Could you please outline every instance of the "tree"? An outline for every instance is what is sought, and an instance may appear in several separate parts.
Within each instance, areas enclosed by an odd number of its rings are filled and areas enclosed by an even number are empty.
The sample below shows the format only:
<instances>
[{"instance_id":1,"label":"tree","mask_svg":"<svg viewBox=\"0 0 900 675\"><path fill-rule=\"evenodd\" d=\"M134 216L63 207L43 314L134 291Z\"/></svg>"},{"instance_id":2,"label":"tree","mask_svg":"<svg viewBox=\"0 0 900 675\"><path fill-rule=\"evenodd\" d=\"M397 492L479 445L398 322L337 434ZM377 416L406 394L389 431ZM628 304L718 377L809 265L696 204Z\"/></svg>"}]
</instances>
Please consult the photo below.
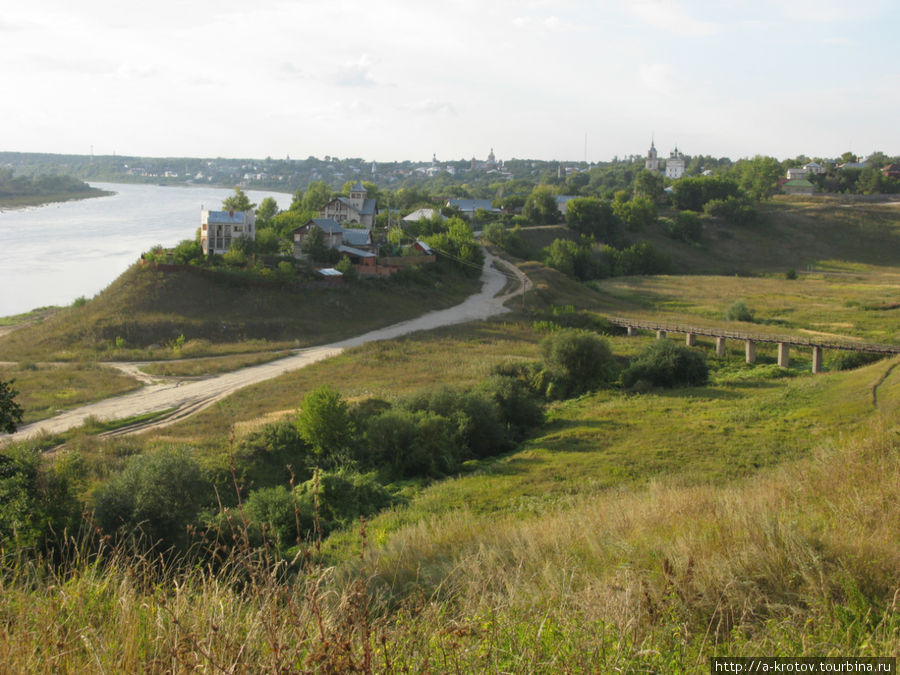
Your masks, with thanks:
<instances>
[{"instance_id":1,"label":"tree","mask_svg":"<svg viewBox=\"0 0 900 675\"><path fill-rule=\"evenodd\" d=\"M355 426L350 417L347 404L342 398L340 393L323 384L305 396L296 419L297 428L301 436L311 447L315 455L324 466L328 467L337 465L349 455L349 451L356 434Z\"/></svg>"},{"instance_id":2,"label":"tree","mask_svg":"<svg viewBox=\"0 0 900 675\"><path fill-rule=\"evenodd\" d=\"M0 380L0 430L10 434L15 432L19 423L21 423L24 412L20 405L14 400L18 393L12 386L14 380L6 381Z\"/></svg>"},{"instance_id":3,"label":"tree","mask_svg":"<svg viewBox=\"0 0 900 675\"><path fill-rule=\"evenodd\" d=\"M708 368L704 355L698 351L676 345L670 340L657 340L635 358L621 376L624 387L632 387L642 382L652 386L663 387L692 386L702 386L708 382Z\"/></svg>"},{"instance_id":4,"label":"tree","mask_svg":"<svg viewBox=\"0 0 900 675\"><path fill-rule=\"evenodd\" d=\"M298 188L293 194L291 203L289 209L291 211L296 211L304 209L303 202L304 194L302 188Z\"/></svg>"},{"instance_id":5,"label":"tree","mask_svg":"<svg viewBox=\"0 0 900 675\"><path fill-rule=\"evenodd\" d=\"M602 241L610 241L616 237L618 230L619 222L613 211L612 206L609 201L591 197L570 200L566 206L566 221L569 228L584 235L593 236Z\"/></svg>"},{"instance_id":6,"label":"tree","mask_svg":"<svg viewBox=\"0 0 900 675\"><path fill-rule=\"evenodd\" d=\"M230 211L241 212L252 211L256 206L256 204L251 203L250 200L240 187L234 187L234 194L224 199L222 205L224 210Z\"/></svg>"},{"instance_id":7,"label":"tree","mask_svg":"<svg viewBox=\"0 0 900 675\"><path fill-rule=\"evenodd\" d=\"M550 334L541 341L540 348L546 370L551 374L556 393L562 396L577 395L590 391L612 380L616 371L616 362L607 342L592 332L575 329L564 329Z\"/></svg>"},{"instance_id":8,"label":"tree","mask_svg":"<svg viewBox=\"0 0 900 675\"><path fill-rule=\"evenodd\" d=\"M657 172L644 169L637 174L634 184L634 196L643 196L655 201L659 199L663 194L664 186L664 180L662 174Z\"/></svg>"},{"instance_id":9,"label":"tree","mask_svg":"<svg viewBox=\"0 0 900 675\"><path fill-rule=\"evenodd\" d=\"M557 207L555 195L550 187L545 185L539 185L533 190L531 195L527 199L523 209L523 215L529 220L537 224L554 224L560 221L561 216Z\"/></svg>"},{"instance_id":10,"label":"tree","mask_svg":"<svg viewBox=\"0 0 900 675\"><path fill-rule=\"evenodd\" d=\"M112 479L97 492L95 513L98 523L105 532L135 537L139 532L148 537L144 544L151 545L158 543L184 548L191 542L186 528L196 524L200 509L209 502L211 487L198 463L186 450L168 450L134 456L128 463L123 472Z\"/></svg>"},{"instance_id":11,"label":"tree","mask_svg":"<svg viewBox=\"0 0 900 675\"><path fill-rule=\"evenodd\" d=\"M757 155L752 159L739 161L733 169L737 176L739 185L749 197L758 201L766 199L776 192L778 188L778 180L783 176L783 170L779 161L772 157ZM717 198L725 198L730 195L717 196ZM693 210L703 210L701 205Z\"/></svg>"},{"instance_id":12,"label":"tree","mask_svg":"<svg viewBox=\"0 0 900 675\"><path fill-rule=\"evenodd\" d=\"M303 197L303 208L316 213L320 212L331 199L331 192L327 185L322 181L313 181L308 186L305 194Z\"/></svg>"},{"instance_id":13,"label":"tree","mask_svg":"<svg viewBox=\"0 0 900 675\"><path fill-rule=\"evenodd\" d=\"M270 224L272 219L279 211L278 205L275 199L271 197L265 197L262 201L256 211L257 224L258 228L262 228L266 227Z\"/></svg>"}]
</instances>

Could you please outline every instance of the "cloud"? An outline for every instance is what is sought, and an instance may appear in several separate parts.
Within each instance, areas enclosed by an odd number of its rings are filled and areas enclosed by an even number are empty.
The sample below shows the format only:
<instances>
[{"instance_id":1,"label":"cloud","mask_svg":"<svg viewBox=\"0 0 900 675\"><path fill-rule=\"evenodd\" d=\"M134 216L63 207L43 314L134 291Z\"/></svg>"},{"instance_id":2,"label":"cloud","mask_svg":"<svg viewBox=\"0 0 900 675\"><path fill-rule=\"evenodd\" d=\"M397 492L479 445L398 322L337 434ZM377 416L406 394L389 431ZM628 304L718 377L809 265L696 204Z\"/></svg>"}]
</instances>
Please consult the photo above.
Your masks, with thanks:
<instances>
[{"instance_id":1,"label":"cloud","mask_svg":"<svg viewBox=\"0 0 900 675\"><path fill-rule=\"evenodd\" d=\"M455 107L451 102L445 101L438 101L430 99L425 99L406 106L409 110L420 113L429 114L444 114L456 116L457 112Z\"/></svg>"},{"instance_id":2,"label":"cloud","mask_svg":"<svg viewBox=\"0 0 900 675\"><path fill-rule=\"evenodd\" d=\"M644 64L639 67L639 76L644 85L655 93L664 94L671 93L675 88L675 72L673 67L669 64L654 63L652 64Z\"/></svg>"},{"instance_id":3,"label":"cloud","mask_svg":"<svg viewBox=\"0 0 900 675\"><path fill-rule=\"evenodd\" d=\"M369 57L364 54L356 62L347 62L341 65L338 69L333 80L335 84L345 87L362 87L373 86L376 84L370 73Z\"/></svg>"},{"instance_id":4,"label":"cloud","mask_svg":"<svg viewBox=\"0 0 900 675\"><path fill-rule=\"evenodd\" d=\"M278 70L278 74L284 79L309 79L310 75L301 67L299 67L290 62L284 62Z\"/></svg>"},{"instance_id":5,"label":"cloud","mask_svg":"<svg viewBox=\"0 0 900 675\"><path fill-rule=\"evenodd\" d=\"M160 73L159 69L154 66L146 65L141 65L127 62L120 65L115 72L117 78L127 80L132 80L152 78Z\"/></svg>"},{"instance_id":6,"label":"cloud","mask_svg":"<svg viewBox=\"0 0 900 675\"><path fill-rule=\"evenodd\" d=\"M700 37L712 35L717 32L718 27L715 23L696 19L692 17L674 0L626 0L627 11L637 18L654 27L672 32L680 35Z\"/></svg>"},{"instance_id":7,"label":"cloud","mask_svg":"<svg viewBox=\"0 0 900 675\"><path fill-rule=\"evenodd\" d=\"M530 29L532 28L541 29L553 32L563 32L581 30L583 29L571 22L560 18L556 15L540 19L530 16L517 16L511 21L515 27L521 29Z\"/></svg>"}]
</instances>

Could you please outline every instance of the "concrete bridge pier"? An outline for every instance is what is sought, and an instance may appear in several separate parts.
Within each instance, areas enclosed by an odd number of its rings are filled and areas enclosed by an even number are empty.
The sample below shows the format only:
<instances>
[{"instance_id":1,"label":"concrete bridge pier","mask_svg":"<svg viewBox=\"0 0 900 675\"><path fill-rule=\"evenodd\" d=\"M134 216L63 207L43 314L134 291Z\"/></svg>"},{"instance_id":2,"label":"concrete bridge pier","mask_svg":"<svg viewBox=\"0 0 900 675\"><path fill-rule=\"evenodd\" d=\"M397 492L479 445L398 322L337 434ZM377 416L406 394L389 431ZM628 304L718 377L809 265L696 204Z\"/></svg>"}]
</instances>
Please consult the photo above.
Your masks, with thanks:
<instances>
[{"instance_id":1,"label":"concrete bridge pier","mask_svg":"<svg viewBox=\"0 0 900 675\"><path fill-rule=\"evenodd\" d=\"M823 348L819 346L813 346L812 357L812 373L817 374L821 373L823 368Z\"/></svg>"},{"instance_id":2,"label":"concrete bridge pier","mask_svg":"<svg viewBox=\"0 0 900 675\"><path fill-rule=\"evenodd\" d=\"M666 336L666 332L663 330L658 330L657 329L656 334L657 339L664 339Z\"/></svg>"},{"instance_id":3,"label":"concrete bridge pier","mask_svg":"<svg viewBox=\"0 0 900 675\"><path fill-rule=\"evenodd\" d=\"M691 333L687 333L685 337L685 343L687 347L692 347L696 345L696 335Z\"/></svg>"},{"instance_id":4,"label":"concrete bridge pier","mask_svg":"<svg viewBox=\"0 0 900 675\"><path fill-rule=\"evenodd\" d=\"M786 343L778 343L778 366L782 368L788 368L790 360L789 357L789 345Z\"/></svg>"},{"instance_id":5,"label":"concrete bridge pier","mask_svg":"<svg viewBox=\"0 0 900 675\"><path fill-rule=\"evenodd\" d=\"M726 354L726 339L723 337L716 337L716 354L718 358L724 358Z\"/></svg>"},{"instance_id":6,"label":"concrete bridge pier","mask_svg":"<svg viewBox=\"0 0 900 675\"><path fill-rule=\"evenodd\" d=\"M626 327L627 335L629 337L633 337L636 333L636 328L630 325Z\"/></svg>"},{"instance_id":7,"label":"concrete bridge pier","mask_svg":"<svg viewBox=\"0 0 900 675\"><path fill-rule=\"evenodd\" d=\"M751 364L755 363L756 357L755 343L751 340L747 340L745 344L745 351L746 363Z\"/></svg>"}]
</instances>

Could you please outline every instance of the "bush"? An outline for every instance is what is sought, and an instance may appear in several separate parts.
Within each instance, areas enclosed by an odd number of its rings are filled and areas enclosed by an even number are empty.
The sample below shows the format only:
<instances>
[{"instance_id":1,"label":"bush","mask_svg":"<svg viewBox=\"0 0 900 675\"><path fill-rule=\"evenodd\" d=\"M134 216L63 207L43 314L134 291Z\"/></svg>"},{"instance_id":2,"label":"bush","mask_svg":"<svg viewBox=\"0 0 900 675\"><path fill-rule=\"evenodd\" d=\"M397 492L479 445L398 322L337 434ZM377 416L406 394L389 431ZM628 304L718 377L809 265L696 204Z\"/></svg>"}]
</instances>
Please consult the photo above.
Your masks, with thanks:
<instances>
[{"instance_id":1,"label":"bush","mask_svg":"<svg viewBox=\"0 0 900 675\"><path fill-rule=\"evenodd\" d=\"M291 476L291 470L297 481L305 481L311 477L317 462L317 456L311 447L302 437L297 426L288 420L284 420L267 424L241 441L235 454L235 463L239 481L250 489L287 483ZM230 476L225 480L231 482Z\"/></svg>"},{"instance_id":2,"label":"bush","mask_svg":"<svg viewBox=\"0 0 900 675\"><path fill-rule=\"evenodd\" d=\"M755 209L744 199L737 197L729 197L725 199L714 199L709 201L704 205L703 209L706 214L715 217L720 218L731 224L741 226L752 224L756 220L757 214Z\"/></svg>"},{"instance_id":3,"label":"bush","mask_svg":"<svg viewBox=\"0 0 900 675\"><path fill-rule=\"evenodd\" d=\"M529 430L543 423L544 413L540 403L522 380L510 376L494 375L479 384L478 390L490 397L497 404L502 419L506 426L507 437L513 442L517 442L523 439Z\"/></svg>"},{"instance_id":4,"label":"bush","mask_svg":"<svg viewBox=\"0 0 900 675\"><path fill-rule=\"evenodd\" d=\"M448 387L439 387L414 394L400 404L410 411L428 411L451 420L456 428L461 458L484 457L498 454L511 448L511 443L506 433L506 427L497 404L485 393L474 391L464 392Z\"/></svg>"},{"instance_id":5,"label":"bush","mask_svg":"<svg viewBox=\"0 0 900 675\"><path fill-rule=\"evenodd\" d=\"M573 329L563 329L547 336L541 340L540 347L547 378L537 384L543 389L543 393L552 398L561 398L578 395L597 388L609 382L615 377L616 363L607 342L594 333Z\"/></svg>"},{"instance_id":6,"label":"bush","mask_svg":"<svg viewBox=\"0 0 900 675\"><path fill-rule=\"evenodd\" d=\"M667 234L674 239L680 240L688 243L700 241L702 233L702 221L697 213L689 210L685 210L676 213L673 217L667 224Z\"/></svg>"},{"instance_id":7,"label":"bush","mask_svg":"<svg viewBox=\"0 0 900 675\"><path fill-rule=\"evenodd\" d=\"M96 521L103 531L123 537L134 537L140 541L143 534L145 545L161 544L166 547L185 548L189 542L187 528L196 523L199 510L210 501L210 486L197 463L185 450L168 450L132 457L122 472L99 489L95 502Z\"/></svg>"},{"instance_id":8,"label":"bush","mask_svg":"<svg viewBox=\"0 0 900 675\"><path fill-rule=\"evenodd\" d=\"M322 385L308 394L303 400L296 421L299 434L311 447L319 466L329 468L338 466L348 460L356 435L356 430L349 415L347 403L343 401L340 394L326 385Z\"/></svg>"},{"instance_id":9,"label":"bush","mask_svg":"<svg viewBox=\"0 0 900 675\"><path fill-rule=\"evenodd\" d=\"M430 477L442 477L455 470L460 462L460 444L457 428L450 419L429 411L388 410L368 420L364 436L365 456L361 459L365 465L386 470L392 477L407 478L419 476Z\"/></svg>"},{"instance_id":10,"label":"bush","mask_svg":"<svg viewBox=\"0 0 900 675\"><path fill-rule=\"evenodd\" d=\"M308 539L315 536L315 524L317 516L324 535L339 527L348 525L364 516L369 516L391 505L394 501L390 493L369 474L361 474L353 470L342 469L334 472L324 472L295 488L296 500L302 536Z\"/></svg>"},{"instance_id":11,"label":"bush","mask_svg":"<svg viewBox=\"0 0 900 675\"><path fill-rule=\"evenodd\" d=\"M701 386L708 382L708 369L704 355L700 352L686 347L678 346L669 340L657 340L632 360L622 375L622 384L629 389L643 383L652 386L660 387Z\"/></svg>"},{"instance_id":12,"label":"bush","mask_svg":"<svg viewBox=\"0 0 900 675\"><path fill-rule=\"evenodd\" d=\"M173 262L176 264L189 264L196 261L202 261L204 256L200 242L196 240L183 240L173 249Z\"/></svg>"},{"instance_id":13,"label":"bush","mask_svg":"<svg viewBox=\"0 0 900 675\"><path fill-rule=\"evenodd\" d=\"M745 302L740 300L733 303L727 310L725 316L726 320L731 321L754 322L754 312L748 308Z\"/></svg>"},{"instance_id":14,"label":"bush","mask_svg":"<svg viewBox=\"0 0 900 675\"><path fill-rule=\"evenodd\" d=\"M888 356L884 354L850 351L839 351L833 358L829 359L829 365L832 370L851 370L882 360Z\"/></svg>"}]
</instances>

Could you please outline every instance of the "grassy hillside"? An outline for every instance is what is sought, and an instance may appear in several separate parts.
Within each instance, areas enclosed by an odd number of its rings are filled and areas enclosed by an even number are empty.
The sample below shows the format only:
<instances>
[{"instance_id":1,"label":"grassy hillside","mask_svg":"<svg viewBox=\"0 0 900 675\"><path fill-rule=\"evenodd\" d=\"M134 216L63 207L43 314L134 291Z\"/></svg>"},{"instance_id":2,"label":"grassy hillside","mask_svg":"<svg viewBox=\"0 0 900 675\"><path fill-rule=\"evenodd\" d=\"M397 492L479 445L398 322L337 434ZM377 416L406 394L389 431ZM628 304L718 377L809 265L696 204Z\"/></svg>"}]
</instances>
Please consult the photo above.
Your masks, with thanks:
<instances>
[{"instance_id":1,"label":"grassy hillside","mask_svg":"<svg viewBox=\"0 0 900 675\"><path fill-rule=\"evenodd\" d=\"M900 245L900 206L895 204L843 203L835 199L780 197L759 206L759 222L749 226L734 226L715 219L705 219L701 242L694 244L675 240L669 237L660 223L638 232L624 232L627 241L647 241L671 257L673 274L692 274L741 275L804 270L822 261L837 260L882 266L898 264L896 251ZM556 238L572 236L565 227L555 228L522 228L521 235L535 251L548 245Z\"/></svg>"},{"instance_id":2,"label":"grassy hillside","mask_svg":"<svg viewBox=\"0 0 900 675\"><path fill-rule=\"evenodd\" d=\"M774 346L759 345L756 364L745 364L742 343L731 341L725 358L717 358L713 341L700 339L695 351L705 354L711 375L706 386L670 389L605 387L573 398L544 402L545 419L517 448L500 456L470 460L446 479L403 478L390 483L394 506L302 544L291 561L274 554L276 546L253 548L246 511L230 510L238 535L220 532L205 557L179 560L77 538L60 568L17 551L4 552L0 580L0 659L15 671L107 669L364 672L708 672L712 655L894 655L900 652L900 505L900 359L886 359L852 370L838 370L834 354L826 354L827 373L811 375L809 353L792 349L790 369L778 368ZM539 343L556 324L599 326L601 315L620 313L798 334L818 333L883 342L896 341L897 272L891 260L896 215L883 206L846 210L799 202L770 206L780 223L742 254L761 276L677 276L612 279L581 285L532 261L521 265L536 285L523 304L503 317L368 345L246 389L175 425L143 435L108 439L82 434L57 451L51 464L79 476L77 497L86 504L133 458L180 448L210 473L233 476L227 489L249 491L268 476L240 473L240 444L271 422L295 415L307 394L326 382L351 404L395 401L437 383L474 387L502 365L541 359ZM820 218L816 272L785 280L780 253L767 250L776 240L808 243ZM721 246L684 247L684 259L700 271L717 260L741 262L738 232ZM653 335L605 337L620 366L654 342ZM287 310L270 326L324 333L353 328L352 316L324 329ZM126 313L127 290L111 288L97 302L95 321ZM721 315L738 298L756 310L756 324L726 323ZM233 311L250 326L256 289L247 289ZM127 283L152 295L166 284L136 276ZM202 349L256 349L249 336ZM191 302L167 299L189 327ZM408 310L423 287L398 289ZM165 294L141 307L159 306Z\"/></svg>"},{"instance_id":3,"label":"grassy hillside","mask_svg":"<svg viewBox=\"0 0 900 675\"><path fill-rule=\"evenodd\" d=\"M440 265L388 279L366 280L336 288L263 286L229 276L208 277L188 272L165 272L134 265L91 301L73 306L6 334L0 341L0 359L61 360L92 358L123 360L154 359L279 349L325 343L422 314L424 310L454 305L476 289L479 281ZM182 334L185 344L175 350Z\"/></svg>"}]
</instances>

